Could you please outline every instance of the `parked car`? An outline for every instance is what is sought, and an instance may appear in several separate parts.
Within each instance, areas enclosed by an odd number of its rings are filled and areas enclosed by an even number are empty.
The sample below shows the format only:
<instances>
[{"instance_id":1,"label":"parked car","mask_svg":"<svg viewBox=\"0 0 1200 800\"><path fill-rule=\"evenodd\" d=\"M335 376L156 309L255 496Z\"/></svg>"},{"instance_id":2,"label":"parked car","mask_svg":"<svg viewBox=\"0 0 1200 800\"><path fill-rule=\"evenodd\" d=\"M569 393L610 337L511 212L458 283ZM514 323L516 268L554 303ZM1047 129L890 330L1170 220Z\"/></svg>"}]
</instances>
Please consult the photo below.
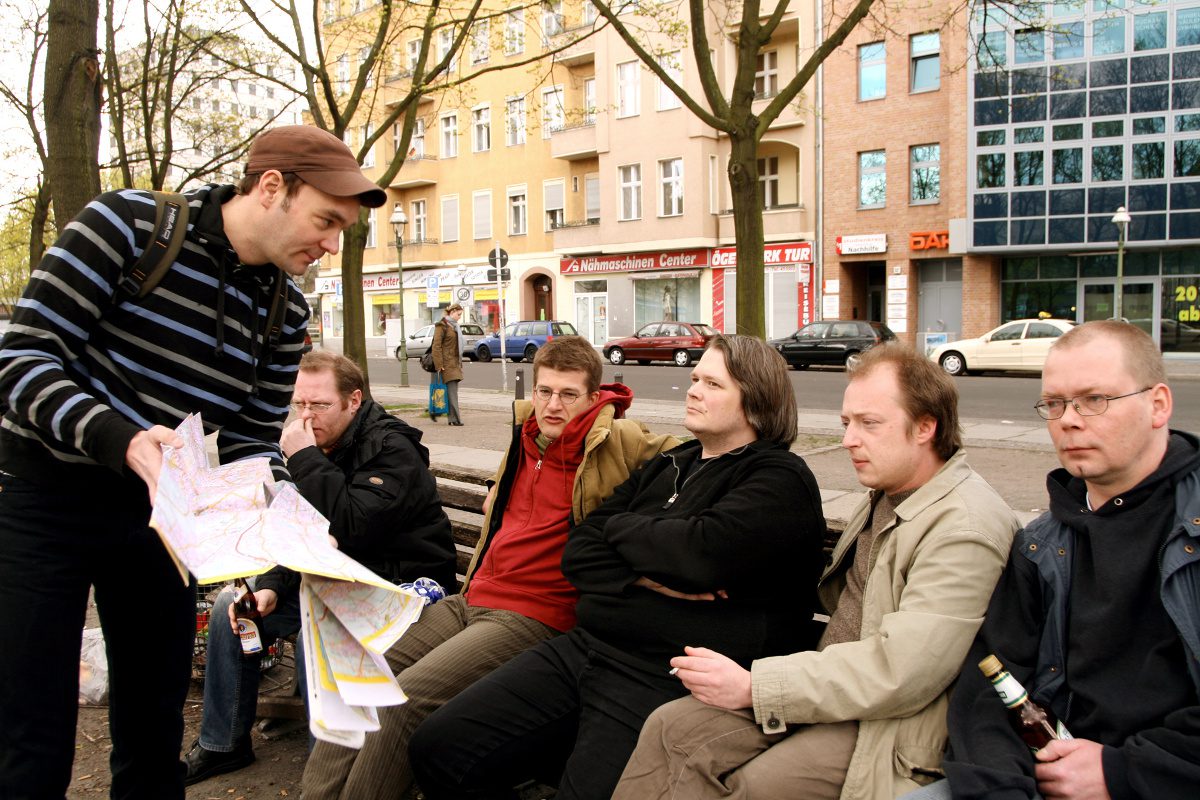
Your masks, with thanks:
<instances>
[{"instance_id":1,"label":"parked car","mask_svg":"<svg viewBox=\"0 0 1200 800\"><path fill-rule=\"evenodd\" d=\"M431 324L423 327L409 335L406 347L408 358L419 357L429 350L432 344L435 325ZM486 337L484 329L479 325L471 323L460 323L459 328L462 340L462 354L474 362L476 358L476 347L479 341ZM397 360L401 360L401 349L398 345L395 350L395 356Z\"/></svg>"},{"instance_id":2,"label":"parked car","mask_svg":"<svg viewBox=\"0 0 1200 800\"><path fill-rule=\"evenodd\" d=\"M539 348L556 336L577 335L576 330L570 322L555 320L534 320L513 323L505 327L505 355L516 363L524 359L531 362ZM499 334L493 333L479 341L474 348L474 355L479 361L488 362L502 354Z\"/></svg>"},{"instance_id":3,"label":"parked car","mask_svg":"<svg viewBox=\"0 0 1200 800\"><path fill-rule=\"evenodd\" d=\"M1200 350L1200 329L1172 319L1164 317L1160 321L1160 347L1163 352L1195 352ZM1130 319L1130 323L1140 328L1148 334L1153 335L1153 323L1151 319Z\"/></svg>"},{"instance_id":4,"label":"parked car","mask_svg":"<svg viewBox=\"0 0 1200 800\"><path fill-rule=\"evenodd\" d=\"M646 324L631 337L616 339L605 344L602 350L604 357L614 365L620 365L629 359L635 360L640 364L648 364L652 361L671 361L680 366L688 366L692 361L701 357L709 340L716 335L716 331L706 324L693 322L660 321Z\"/></svg>"},{"instance_id":5,"label":"parked car","mask_svg":"<svg viewBox=\"0 0 1200 800\"><path fill-rule=\"evenodd\" d=\"M1001 370L1041 372L1050 347L1058 337L1078 323L1061 319L1023 319L1008 322L977 338L959 340L940 345L932 350L929 357L951 375L963 375L985 370Z\"/></svg>"},{"instance_id":6,"label":"parked car","mask_svg":"<svg viewBox=\"0 0 1200 800\"><path fill-rule=\"evenodd\" d=\"M770 344L780 352L789 365L801 370L806 369L811 365L848 365L856 356L883 341L895 339L894 333L881 322L855 320L825 320L805 325L790 336L769 340Z\"/></svg>"}]
</instances>

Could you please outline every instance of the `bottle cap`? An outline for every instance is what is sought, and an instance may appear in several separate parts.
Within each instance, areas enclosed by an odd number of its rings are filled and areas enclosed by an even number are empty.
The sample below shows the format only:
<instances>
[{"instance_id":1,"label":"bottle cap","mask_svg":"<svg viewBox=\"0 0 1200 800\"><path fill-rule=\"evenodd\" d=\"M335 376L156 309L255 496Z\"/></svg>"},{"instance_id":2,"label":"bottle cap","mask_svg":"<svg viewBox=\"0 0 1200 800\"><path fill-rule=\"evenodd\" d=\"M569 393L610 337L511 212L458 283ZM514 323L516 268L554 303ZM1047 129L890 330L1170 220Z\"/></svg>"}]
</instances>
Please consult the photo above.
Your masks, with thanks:
<instances>
[{"instance_id":1,"label":"bottle cap","mask_svg":"<svg viewBox=\"0 0 1200 800\"><path fill-rule=\"evenodd\" d=\"M994 654L990 654L979 662L978 666L985 676L992 676L1002 671L1003 667L998 658Z\"/></svg>"}]
</instances>

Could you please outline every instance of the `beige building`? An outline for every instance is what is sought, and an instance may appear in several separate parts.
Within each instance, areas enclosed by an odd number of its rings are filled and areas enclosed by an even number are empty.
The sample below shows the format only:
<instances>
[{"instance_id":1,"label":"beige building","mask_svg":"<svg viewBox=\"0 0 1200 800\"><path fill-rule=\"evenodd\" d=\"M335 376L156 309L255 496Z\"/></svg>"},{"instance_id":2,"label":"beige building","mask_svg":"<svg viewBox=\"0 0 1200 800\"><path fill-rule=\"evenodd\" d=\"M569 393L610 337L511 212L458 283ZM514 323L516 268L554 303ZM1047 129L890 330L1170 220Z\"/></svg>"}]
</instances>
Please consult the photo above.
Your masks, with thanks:
<instances>
[{"instance_id":1,"label":"beige building","mask_svg":"<svg viewBox=\"0 0 1200 800\"><path fill-rule=\"evenodd\" d=\"M497 245L508 253L512 280L505 289L505 320L566 319L596 345L662 319L700 321L733 331L736 278L732 216L727 177L728 139L699 121L610 29L582 39L593 27L595 11L590 4L552 3L495 16L477 27L455 68L456 76L566 46L541 65L487 73L456 89L425 98L412 147L388 194L408 216L403 252L405 315L409 332L440 316L439 307L466 296L467 317L490 330L499 325L497 289L487 278L487 256ZM766 232L768 335L785 335L813 316L816 167L812 96L802 95L764 137L759 164ZM395 249L389 221L392 205L376 211L363 262L368 335L383 343L387 320L399 316ZM812 48L817 28L812 4L795 2L771 42L759 55L756 110L777 94ZM664 39L647 44L694 98L703 98L689 42ZM341 335L336 257L321 271L321 316L326 337ZM394 154L398 134L382 138L363 167L373 178ZM733 47L724 36L711 37L718 77L728 77L733 69ZM404 86L410 43L401 40L397 72L384 85Z\"/></svg>"}]
</instances>

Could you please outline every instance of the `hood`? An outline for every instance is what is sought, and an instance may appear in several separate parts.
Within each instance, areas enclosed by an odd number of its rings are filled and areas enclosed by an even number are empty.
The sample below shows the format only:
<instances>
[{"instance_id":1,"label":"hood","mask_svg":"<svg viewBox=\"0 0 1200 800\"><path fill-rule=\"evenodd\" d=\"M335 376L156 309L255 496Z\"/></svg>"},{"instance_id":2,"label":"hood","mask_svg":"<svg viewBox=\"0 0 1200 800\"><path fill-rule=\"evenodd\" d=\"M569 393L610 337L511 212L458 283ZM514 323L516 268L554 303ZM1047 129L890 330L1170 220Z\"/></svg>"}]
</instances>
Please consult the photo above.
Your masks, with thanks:
<instances>
[{"instance_id":1,"label":"hood","mask_svg":"<svg viewBox=\"0 0 1200 800\"><path fill-rule=\"evenodd\" d=\"M568 423L560 440L566 445L582 447L583 443L602 409L611 405L613 409L613 418L618 419L623 418L625 412L631 405L633 398L632 390L622 384L602 384L599 388L599 398L594 405L585 412L575 417ZM536 437L540 431L535 414L530 414L524 424L522 431L523 435Z\"/></svg>"},{"instance_id":2,"label":"hood","mask_svg":"<svg viewBox=\"0 0 1200 800\"><path fill-rule=\"evenodd\" d=\"M421 444L423 432L387 412L378 402L372 400L363 403L353 419L338 441L331 453L331 458L358 439L361 429L377 424L383 424L391 430L404 436L410 440L425 466L429 467L430 461L428 448Z\"/></svg>"}]
</instances>

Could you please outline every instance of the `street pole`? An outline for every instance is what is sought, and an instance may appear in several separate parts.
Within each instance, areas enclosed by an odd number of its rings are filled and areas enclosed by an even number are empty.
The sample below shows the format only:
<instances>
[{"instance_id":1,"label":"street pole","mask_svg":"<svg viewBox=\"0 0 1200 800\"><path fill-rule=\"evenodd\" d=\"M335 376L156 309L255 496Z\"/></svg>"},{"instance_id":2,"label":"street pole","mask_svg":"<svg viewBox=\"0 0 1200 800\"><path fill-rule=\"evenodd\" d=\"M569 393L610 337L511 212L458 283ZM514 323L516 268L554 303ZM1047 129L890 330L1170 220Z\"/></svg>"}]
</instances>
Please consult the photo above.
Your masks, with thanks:
<instances>
[{"instance_id":1,"label":"street pole","mask_svg":"<svg viewBox=\"0 0 1200 800\"><path fill-rule=\"evenodd\" d=\"M500 259L501 249L498 240L494 242L495 250L496 281L500 331L499 332L502 369L502 391L506 394L508 390L507 360L505 328L505 307L502 277L503 269Z\"/></svg>"},{"instance_id":2,"label":"street pole","mask_svg":"<svg viewBox=\"0 0 1200 800\"><path fill-rule=\"evenodd\" d=\"M1114 304L1114 319L1121 320L1123 316L1122 302L1123 288L1123 251L1126 232L1126 228L1131 218L1124 206L1118 208L1112 219L1113 223L1117 225L1118 231L1118 242L1116 276L1116 284Z\"/></svg>"},{"instance_id":3,"label":"street pole","mask_svg":"<svg viewBox=\"0 0 1200 800\"><path fill-rule=\"evenodd\" d=\"M400 348L401 386L409 387L407 343L405 316L402 255L403 241L403 230L407 220L406 216L397 204L390 221L394 230L397 251L398 267L398 298L400 313L400 331L401 337Z\"/></svg>"}]
</instances>

